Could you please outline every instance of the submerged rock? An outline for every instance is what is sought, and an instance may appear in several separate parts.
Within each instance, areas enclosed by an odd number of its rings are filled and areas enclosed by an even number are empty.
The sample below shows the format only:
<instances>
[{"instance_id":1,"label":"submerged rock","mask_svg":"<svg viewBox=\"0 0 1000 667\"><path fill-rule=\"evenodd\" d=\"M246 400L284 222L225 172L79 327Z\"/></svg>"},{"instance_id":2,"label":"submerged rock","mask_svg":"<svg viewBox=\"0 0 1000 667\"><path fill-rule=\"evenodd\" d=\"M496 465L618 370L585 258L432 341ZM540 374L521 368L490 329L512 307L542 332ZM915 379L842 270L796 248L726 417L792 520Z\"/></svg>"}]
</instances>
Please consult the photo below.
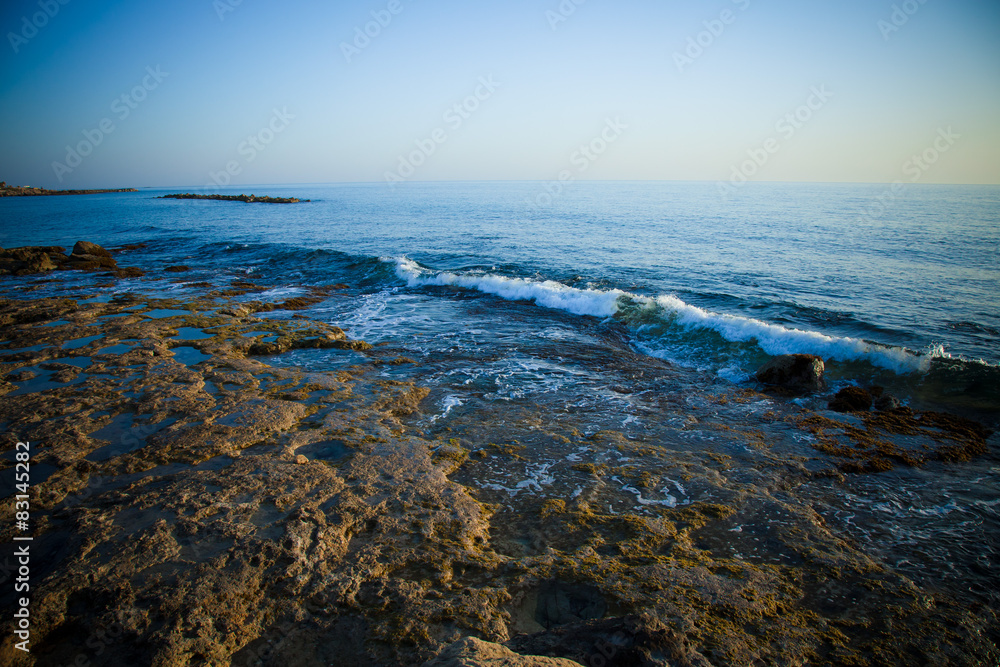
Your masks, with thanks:
<instances>
[{"instance_id":1,"label":"submerged rock","mask_svg":"<svg viewBox=\"0 0 1000 667\"><path fill-rule=\"evenodd\" d=\"M800 354L777 356L759 368L755 376L757 380L765 384L774 385L790 389L809 391L821 391L825 385L824 378L825 365L822 358L814 355Z\"/></svg>"},{"instance_id":2,"label":"submerged rock","mask_svg":"<svg viewBox=\"0 0 1000 667\"><path fill-rule=\"evenodd\" d=\"M902 407L902 403L896 397L887 394L883 394L876 399L874 405L877 410L882 411L891 411L896 410Z\"/></svg>"},{"instance_id":3,"label":"submerged rock","mask_svg":"<svg viewBox=\"0 0 1000 667\"><path fill-rule=\"evenodd\" d=\"M859 387L851 386L840 390L829 404L829 408L835 411L844 413L851 412L865 412L871 409L873 402L873 398L869 392Z\"/></svg>"}]
</instances>

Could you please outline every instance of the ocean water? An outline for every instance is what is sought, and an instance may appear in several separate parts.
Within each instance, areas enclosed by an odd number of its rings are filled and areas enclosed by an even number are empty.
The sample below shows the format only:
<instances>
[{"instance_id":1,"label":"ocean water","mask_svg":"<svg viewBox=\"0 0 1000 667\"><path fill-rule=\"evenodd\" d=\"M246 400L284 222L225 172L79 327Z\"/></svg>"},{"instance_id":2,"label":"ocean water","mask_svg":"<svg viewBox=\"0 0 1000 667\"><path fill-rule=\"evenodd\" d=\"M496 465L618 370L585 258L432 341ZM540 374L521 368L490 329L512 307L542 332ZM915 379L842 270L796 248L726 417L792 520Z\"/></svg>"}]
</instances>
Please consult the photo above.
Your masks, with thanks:
<instances>
[{"instance_id":1,"label":"ocean water","mask_svg":"<svg viewBox=\"0 0 1000 667\"><path fill-rule=\"evenodd\" d=\"M725 201L712 183L574 183L553 198L540 183L410 183L391 189L382 184L253 187L232 191L311 199L299 205L245 205L229 202L156 200L170 189L81 197L13 198L0 202L0 246L70 244L84 238L109 246L149 242L136 263L184 263L219 279L238 275L280 285L348 284L360 299L323 304L316 314L354 328L357 334L375 342L407 342L414 353L426 353L440 335L470 345L490 347L499 326L515 337L535 337L546 317L557 317L569 335L603 320L633 351L743 383L772 355L799 352L823 355L832 382L880 384L921 406L987 413L1000 405L1000 187L910 185L886 207L874 206L886 186L831 184L749 184ZM516 325L505 313L525 317Z\"/></svg>"}]
</instances>

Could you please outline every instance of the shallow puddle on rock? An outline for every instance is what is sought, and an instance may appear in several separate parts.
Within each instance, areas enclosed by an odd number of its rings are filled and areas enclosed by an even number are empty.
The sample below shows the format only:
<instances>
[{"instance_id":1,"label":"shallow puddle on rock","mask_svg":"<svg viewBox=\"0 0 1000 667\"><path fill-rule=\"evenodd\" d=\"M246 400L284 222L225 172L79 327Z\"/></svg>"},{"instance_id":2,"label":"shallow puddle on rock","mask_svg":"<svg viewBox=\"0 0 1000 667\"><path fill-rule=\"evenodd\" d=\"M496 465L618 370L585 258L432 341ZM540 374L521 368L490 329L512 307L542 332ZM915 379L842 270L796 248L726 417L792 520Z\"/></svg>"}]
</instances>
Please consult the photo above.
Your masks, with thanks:
<instances>
[{"instance_id":1,"label":"shallow puddle on rock","mask_svg":"<svg viewBox=\"0 0 1000 667\"><path fill-rule=\"evenodd\" d=\"M205 333L203 330L195 327L180 327L178 330L178 335L173 337L172 340L196 340L212 338L212 334Z\"/></svg>"},{"instance_id":2,"label":"shallow puddle on rock","mask_svg":"<svg viewBox=\"0 0 1000 667\"><path fill-rule=\"evenodd\" d=\"M37 345L21 348L12 349L0 350L0 354L15 354L25 352L33 352L40 351L47 348L54 347L45 343Z\"/></svg>"},{"instance_id":3,"label":"shallow puddle on rock","mask_svg":"<svg viewBox=\"0 0 1000 667\"><path fill-rule=\"evenodd\" d=\"M103 333L98 335L90 336L66 341L61 347L61 349L77 349L88 345L93 342L104 338Z\"/></svg>"},{"instance_id":4,"label":"shallow puddle on rock","mask_svg":"<svg viewBox=\"0 0 1000 667\"><path fill-rule=\"evenodd\" d=\"M249 338L260 338L262 342L273 342L278 339L278 335L267 331L252 331L248 332L243 332L241 336Z\"/></svg>"},{"instance_id":5,"label":"shallow puddle on rock","mask_svg":"<svg viewBox=\"0 0 1000 667\"><path fill-rule=\"evenodd\" d=\"M203 353L196 348L188 346L172 347L172 351L176 360L189 366L195 365L211 358L211 355Z\"/></svg>"},{"instance_id":6,"label":"shallow puddle on rock","mask_svg":"<svg viewBox=\"0 0 1000 667\"><path fill-rule=\"evenodd\" d=\"M70 357L60 358L56 360L59 363L67 364L81 368L88 368L92 363L92 358L88 356L86 357Z\"/></svg>"},{"instance_id":7,"label":"shallow puddle on rock","mask_svg":"<svg viewBox=\"0 0 1000 667\"><path fill-rule=\"evenodd\" d=\"M71 322L64 320L59 320L39 325L45 327L52 327L65 325Z\"/></svg>"},{"instance_id":8,"label":"shallow puddle on rock","mask_svg":"<svg viewBox=\"0 0 1000 667\"><path fill-rule=\"evenodd\" d=\"M14 458L15 451L11 449L3 455L10 462L10 466L0 471L0 497L8 497L16 493L16 473L24 470L16 470ZM39 463L29 462L28 472L30 485L35 486L43 483L54 473L59 469L49 463Z\"/></svg>"},{"instance_id":9,"label":"shallow puddle on rock","mask_svg":"<svg viewBox=\"0 0 1000 667\"><path fill-rule=\"evenodd\" d=\"M27 394L41 392L51 389L64 387L80 383L87 379L87 375L82 373L75 378L67 382L57 382L51 379L56 372L35 366L18 369L18 373L26 371L34 373L35 377L21 381L14 380L8 376L6 380L13 383L19 387L4 396L11 397Z\"/></svg>"},{"instance_id":10,"label":"shallow puddle on rock","mask_svg":"<svg viewBox=\"0 0 1000 667\"><path fill-rule=\"evenodd\" d=\"M120 355L133 349L131 345L120 343L112 346L99 349L95 354L102 355Z\"/></svg>"},{"instance_id":11,"label":"shallow puddle on rock","mask_svg":"<svg viewBox=\"0 0 1000 667\"><path fill-rule=\"evenodd\" d=\"M99 462L140 449L146 445L146 438L168 427L178 420L172 417L153 424L135 423L136 415L128 412L115 417L112 422L98 430L91 433L90 437L94 439L110 441L110 443L91 452L86 458L91 461Z\"/></svg>"},{"instance_id":12,"label":"shallow puddle on rock","mask_svg":"<svg viewBox=\"0 0 1000 667\"><path fill-rule=\"evenodd\" d=\"M305 455L309 460L339 461L349 456L353 452L341 440L330 440L297 447L295 451L296 455Z\"/></svg>"},{"instance_id":13,"label":"shallow puddle on rock","mask_svg":"<svg viewBox=\"0 0 1000 667\"><path fill-rule=\"evenodd\" d=\"M193 313L187 310L167 309L154 309L141 314L153 319L159 319L177 316L190 315Z\"/></svg>"}]
</instances>

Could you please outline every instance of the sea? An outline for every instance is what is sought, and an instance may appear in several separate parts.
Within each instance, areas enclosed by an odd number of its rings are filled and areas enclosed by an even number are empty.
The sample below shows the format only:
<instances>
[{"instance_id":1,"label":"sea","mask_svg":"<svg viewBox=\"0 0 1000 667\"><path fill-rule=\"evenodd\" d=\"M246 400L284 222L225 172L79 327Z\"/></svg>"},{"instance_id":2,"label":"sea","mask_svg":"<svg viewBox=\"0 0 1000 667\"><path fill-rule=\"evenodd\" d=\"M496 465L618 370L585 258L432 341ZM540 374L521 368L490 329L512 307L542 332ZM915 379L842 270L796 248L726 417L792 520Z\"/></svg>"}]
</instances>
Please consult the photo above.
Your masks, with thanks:
<instances>
[{"instance_id":1,"label":"sea","mask_svg":"<svg viewBox=\"0 0 1000 667\"><path fill-rule=\"evenodd\" d=\"M189 191L183 187L97 195L0 199L0 246L71 245L82 239L110 248L144 243L117 256L119 265L145 268L146 278L116 280L64 271L57 277L0 278L0 291L9 299L63 294L68 288L186 298L242 280L269 287L245 298L277 301L309 293L309 287L346 285L300 314L341 326L353 337L417 362L380 367L379 373L432 389L410 424L426 433L515 442L538 451L522 478L462 479L500 498L543 490L549 480L545 451L555 426L585 435L612 429L644 443L671 439L684 425L683 409L708 411L711 396L742 389L760 390L753 374L774 355L805 353L823 356L829 388L822 396L770 397L791 407L822 411L833 393L846 386L882 387L912 409L951 412L996 428L1000 419L1000 186L909 185L897 191L880 184L749 183L723 197L714 183L648 182L576 182L558 189L538 182L260 185L219 191L310 200L290 205L163 199L160 195ZM951 582L992 606L1000 552L1000 464L993 435L990 453L971 462L848 477L847 481L807 491L830 526L918 581ZM364 362L359 352L299 350L273 358L273 363L324 371ZM751 422L768 437L784 437L745 410L730 409L722 418ZM171 264L191 267L184 275L161 272Z\"/></svg>"}]
</instances>

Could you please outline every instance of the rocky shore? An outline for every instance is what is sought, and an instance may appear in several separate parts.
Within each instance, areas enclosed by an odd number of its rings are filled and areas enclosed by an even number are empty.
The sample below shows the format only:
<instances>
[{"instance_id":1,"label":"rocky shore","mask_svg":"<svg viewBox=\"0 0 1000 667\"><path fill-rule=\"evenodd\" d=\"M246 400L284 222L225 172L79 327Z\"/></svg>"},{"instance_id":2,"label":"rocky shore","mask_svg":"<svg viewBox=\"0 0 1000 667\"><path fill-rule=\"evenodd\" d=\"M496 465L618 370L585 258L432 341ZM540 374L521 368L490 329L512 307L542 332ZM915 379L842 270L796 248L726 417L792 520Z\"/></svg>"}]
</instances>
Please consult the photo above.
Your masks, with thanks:
<instances>
[{"instance_id":1,"label":"rocky shore","mask_svg":"<svg viewBox=\"0 0 1000 667\"><path fill-rule=\"evenodd\" d=\"M31 654L15 650L16 636L2 635L0 663L14 665L474 665L575 666L803 664L874 665L897 663L955 665L996 663L997 609L957 598L948 589L919 586L831 528L809 503L810 494L891 466L946 465L985 454L990 433L966 421L867 404L859 394L835 397L843 411L819 414L773 397L798 386L821 387L822 370L816 360L788 359L766 375L775 385L682 396L664 390L659 399L677 418L677 442L644 442L610 429L586 435L530 413L506 412L493 423L481 416L475 432L433 433L416 425L429 390L383 372L416 364L388 347L368 345L335 326L292 314L349 286L310 289L310 296L268 301L262 296L271 286L241 281L185 299L154 298L143 292L143 279L183 280L184 266L142 266L139 277L123 283L111 251L80 241L68 256L57 246L0 252L5 298L0 299L0 420L4 425L3 490L9 492L15 442L31 441ZM18 276L47 271L59 282L60 268L97 272L117 294L91 289L25 300ZM280 361L286 354L340 354L334 370L310 371ZM674 371L646 360L643 382L666 387ZM526 447L511 436L516 423L547 449ZM9 572L0 593L0 608L15 607ZM681 446L693 434L707 435L704 447ZM0 539L10 545L16 528L5 520ZM755 427L736 420L754 405ZM511 493L534 484L548 495ZM809 457L793 445L813 442Z\"/></svg>"},{"instance_id":2,"label":"rocky shore","mask_svg":"<svg viewBox=\"0 0 1000 667\"><path fill-rule=\"evenodd\" d=\"M204 195L184 193L185 194L173 194L165 195L158 198L175 199L190 199L203 200L226 201L238 201L246 203L275 203L279 204L298 203L301 201L296 198L282 198L266 196L258 197L252 194L250 195L243 194L239 195ZM308 202L311 200L303 200L302 201Z\"/></svg>"},{"instance_id":3,"label":"rocky shore","mask_svg":"<svg viewBox=\"0 0 1000 667\"><path fill-rule=\"evenodd\" d=\"M82 241L76 243L69 255L65 255L65 248L60 246L39 247L35 246L6 249L0 248L0 276L9 275L21 276L45 273L56 270L106 271L107 275L120 278L141 277L145 272L137 267L119 267L111 252L96 244Z\"/></svg>"},{"instance_id":4,"label":"rocky shore","mask_svg":"<svg viewBox=\"0 0 1000 667\"><path fill-rule=\"evenodd\" d=\"M40 196L63 195L80 195L110 193L139 192L134 188L112 189L74 190L49 190L42 188L27 186L17 186L9 185L5 182L0 182L0 197L17 196Z\"/></svg>"}]
</instances>

